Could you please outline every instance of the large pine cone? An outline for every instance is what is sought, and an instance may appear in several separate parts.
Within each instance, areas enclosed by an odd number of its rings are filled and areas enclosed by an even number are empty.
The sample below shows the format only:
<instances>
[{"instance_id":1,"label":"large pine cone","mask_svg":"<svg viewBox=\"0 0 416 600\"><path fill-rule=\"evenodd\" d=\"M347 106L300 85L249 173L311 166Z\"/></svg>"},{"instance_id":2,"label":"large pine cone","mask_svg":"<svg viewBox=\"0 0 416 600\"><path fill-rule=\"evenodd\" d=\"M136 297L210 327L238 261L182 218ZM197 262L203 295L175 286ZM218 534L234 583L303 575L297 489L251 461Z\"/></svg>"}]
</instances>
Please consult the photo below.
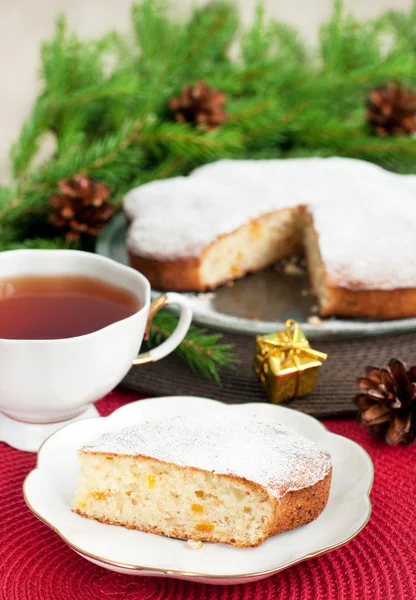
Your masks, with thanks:
<instances>
[{"instance_id":1,"label":"large pine cone","mask_svg":"<svg viewBox=\"0 0 416 600\"><path fill-rule=\"evenodd\" d=\"M50 197L49 202L53 210L49 217L50 221L58 228L62 230L68 241L79 240L81 236L97 236L115 212L116 207L108 202L110 195L110 189L102 183L94 181L83 175L78 175L70 179L65 179L59 182L60 193L53 193Z\"/></svg>"},{"instance_id":2,"label":"large pine cone","mask_svg":"<svg viewBox=\"0 0 416 600\"><path fill-rule=\"evenodd\" d=\"M223 92L209 88L204 81L200 81L194 87L190 85L186 85L183 89L180 96L172 99L169 105L174 115L175 120L179 122L186 122L198 126L207 131L214 130L223 124L227 117L226 112L223 106L226 100L226 96Z\"/></svg>"},{"instance_id":3,"label":"large pine cone","mask_svg":"<svg viewBox=\"0 0 416 600\"><path fill-rule=\"evenodd\" d=\"M371 128L377 135L382 136L393 135L391 136L411 135L416 133L416 93L403 87L399 83L392 82L374 89L369 95L367 107L367 116L368 122Z\"/></svg>"},{"instance_id":4,"label":"large pine cone","mask_svg":"<svg viewBox=\"0 0 416 600\"><path fill-rule=\"evenodd\" d=\"M357 419L363 425L369 427L370 431L376 435L385 437L387 443L391 445L412 443L416 437L416 365L408 370L400 360L392 358L389 362L387 367L379 368L370 366L366 368L366 377L360 378L357 382L360 392L354 399L359 408Z\"/></svg>"}]
</instances>

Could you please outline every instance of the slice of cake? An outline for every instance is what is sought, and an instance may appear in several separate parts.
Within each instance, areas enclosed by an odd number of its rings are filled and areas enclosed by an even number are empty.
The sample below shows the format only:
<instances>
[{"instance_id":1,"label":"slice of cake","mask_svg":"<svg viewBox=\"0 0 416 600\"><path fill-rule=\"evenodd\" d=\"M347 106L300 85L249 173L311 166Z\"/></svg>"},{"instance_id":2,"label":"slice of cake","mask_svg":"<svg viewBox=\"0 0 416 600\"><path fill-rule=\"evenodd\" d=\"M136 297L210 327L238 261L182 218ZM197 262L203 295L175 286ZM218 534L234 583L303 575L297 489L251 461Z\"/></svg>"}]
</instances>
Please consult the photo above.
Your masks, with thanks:
<instances>
[{"instance_id":1,"label":"slice of cake","mask_svg":"<svg viewBox=\"0 0 416 600\"><path fill-rule=\"evenodd\" d=\"M195 417L182 416L138 424L113 433L108 433L80 450L81 471L74 509L80 515L107 523L176 538L226 543L241 547L257 546L268 537L303 525L317 518L326 505L329 494L332 470L330 456L311 441L279 423L237 416L226 411Z\"/></svg>"},{"instance_id":2,"label":"slice of cake","mask_svg":"<svg viewBox=\"0 0 416 600\"><path fill-rule=\"evenodd\" d=\"M127 243L131 265L145 274L156 289L199 291L215 288L225 282L265 268L281 259L305 250L312 283L318 298L321 314L351 317L400 318L416 315L416 262L414 258L414 231L416 227L416 177L394 174L365 161L334 157L326 159L319 158L270 160L223 160L198 168L188 176L153 182L132 190L125 198L124 209L131 223Z\"/></svg>"}]
</instances>

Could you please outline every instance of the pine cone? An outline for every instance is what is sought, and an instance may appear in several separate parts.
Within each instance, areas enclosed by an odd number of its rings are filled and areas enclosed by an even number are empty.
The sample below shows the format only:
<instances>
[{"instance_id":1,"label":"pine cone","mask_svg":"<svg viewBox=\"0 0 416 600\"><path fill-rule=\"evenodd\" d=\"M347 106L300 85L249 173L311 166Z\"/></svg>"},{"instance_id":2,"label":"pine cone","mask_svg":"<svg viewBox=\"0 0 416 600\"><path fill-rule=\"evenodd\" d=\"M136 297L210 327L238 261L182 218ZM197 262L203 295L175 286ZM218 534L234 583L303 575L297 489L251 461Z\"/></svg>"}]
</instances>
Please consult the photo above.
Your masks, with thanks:
<instances>
[{"instance_id":1,"label":"pine cone","mask_svg":"<svg viewBox=\"0 0 416 600\"><path fill-rule=\"evenodd\" d=\"M174 115L175 120L179 122L186 122L194 124L207 131L213 130L217 128L225 122L227 115L223 105L226 100L226 96L223 92L209 88L204 81L200 81L193 87L187 84L183 89L180 96L172 99L169 105Z\"/></svg>"},{"instance_id":2,"label":"pine cone","mask_svg":"<svg viewBox=\"0 0 416 600\"><path fill-rule=\"evenodd\" d=\"M366 377L360 378L357 382L360 392L355 398L355 402L359 408L357 419L363 426L368 426L371 432L379 436L383 436L389 445L404 444L410 444L416 439L416 365L408 369L399 359L392 358L389 362L387 367L380 368L368 366L366 370Z\"/></svg>"},{"instance_id":3,"label":"pine cone","mask_svg":"<svg viewBox=\"0 0 416 600\"><path fill-rule=\"evenodd\" d=\"M54 209L48 218L56 227L63 230L67 239L71 241L80 239L81 235L92 236L97 236L115 212L115 206L109 203L110 189L102 183L94 181L82 175L78 175L70 179L65 179L59 182L60 193L53 193L49 200L50 206Z\"/></svg>"},{"instance_id":4,"label":"pine cone","mask_svg":"<svg viewBox=\"0 0 416 600\"><path fill-rule=\"evenodd\" d=\"M416 93L408 89L404 88L399 84L395 82L391 82L383 86L374 89L369 95L367 107L367 116L368 122L371 128L377 135L382 136L390 135L394 136L405 135L411 135L416 133Z\"/></svg>"}]
</instances>

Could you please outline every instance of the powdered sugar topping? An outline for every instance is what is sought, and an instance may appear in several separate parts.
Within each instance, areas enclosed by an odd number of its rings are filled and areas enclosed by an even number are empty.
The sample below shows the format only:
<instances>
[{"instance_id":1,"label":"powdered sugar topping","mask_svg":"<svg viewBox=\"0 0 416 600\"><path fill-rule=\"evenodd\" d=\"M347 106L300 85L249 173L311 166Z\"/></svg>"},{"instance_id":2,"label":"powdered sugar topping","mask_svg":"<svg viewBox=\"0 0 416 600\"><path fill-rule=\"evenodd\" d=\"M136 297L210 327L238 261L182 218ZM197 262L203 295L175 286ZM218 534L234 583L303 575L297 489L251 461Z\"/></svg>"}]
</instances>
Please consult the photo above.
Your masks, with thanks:
<instances>
[{"instance_id":1,"label":"powdered sugar topping","mask_svg":"<svg viewBox=\"0 0 416 600\"><path fill-rule=\"evenodd\" d=\"M331 459L328 453L324 452L313 442L280 423L263 420L255 416L249 419L240 415L231 415L227 410L212 414L197 416L180 416L156 421L140 423L117 432L107 433L83 448L82 451L126 455L142 455L183 466L189 466L221 474L230 474L239 476L267 487L273 495L280 497L290 490L296 490L315 484L327 475L331 467Z\"/></svg>"},{"instance_id":2,"label":"powdered sugar topping","mask_svg":"<svg viewBox=\"0 0 416 600\"><path fill-rule=\"evenodd\" d=\"M358 160L334 157L325 159L319 158L268 160L221 160L196 169L189 177L180 177L152 182L130 191L124 199L124 211L133 222L129 230L127 244L131 251L141 256L164 260L198 256L204 247L216 240L218 236L232 232L247 222L271 211L301 205L309 206L316 221L323 258L328 267L330 277L340 285L353 288L359 283L360 289L388 289L414 286L416 282L416 267L413 238L416 227L416 176L393 174L373 164Z\"/></svg>"},{"instance_id":3,"label":"powdered sugar topping","mask_svg":"<svg viewBox=\"0 0 416 600\"><path fill-rule=\"evenodd\" d=\"M329 283L351 289L374 289L385 290L416 286L416 191L402 190L399 194L396 184L385 181L386 193L390 194L390 202L384 202L372 194L368 182L363 182L349 203L323 204L309 208L314 220L314 227L319 237L320 252L326 268Z\"/></svg>"}]
</instances>

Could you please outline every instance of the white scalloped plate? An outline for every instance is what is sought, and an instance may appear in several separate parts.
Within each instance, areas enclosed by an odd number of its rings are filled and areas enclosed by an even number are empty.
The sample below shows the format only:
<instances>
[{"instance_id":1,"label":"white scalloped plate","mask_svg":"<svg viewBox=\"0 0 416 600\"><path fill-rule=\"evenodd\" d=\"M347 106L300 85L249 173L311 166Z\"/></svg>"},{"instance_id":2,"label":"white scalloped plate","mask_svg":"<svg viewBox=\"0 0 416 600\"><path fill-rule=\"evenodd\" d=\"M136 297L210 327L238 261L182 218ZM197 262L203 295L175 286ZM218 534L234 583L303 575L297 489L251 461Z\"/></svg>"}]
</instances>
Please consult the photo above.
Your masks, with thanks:
<instances>
[{"instance_id":1,"label":"white scalloped plate","mask_svg":"<svg viewBox=\"0 0 416 600\"><path fill-rule=\"evenodd\" d=\"M265 404L252 404L225 406L213 400L194 397L177 396L137 401L118 409L108 417L82 420L66 426L48 438L39 451L37 466L26 478L23 488L24 497L29 508L79 554L94 563L113 571L135 575L165 576L210 583L231 584L259 580L306 559L329 551L346 543L359 533L369 520L371 509L369 495L373 478L373 465L368 455L360 446L348 439L331 433L316 419L288 408ZM70 510L75 493L78 472L77 449L102 433L119 429L130 424L181 414L214 412L220 408L234 413L259 414L268 419L280 421L316 442L331 454L333 462L333 477L330 496L327 507L316 521L292 531L270 538L257 548L240 549L220 544L205 543L201 550L193 550L183 541L104 524L81 517Z\"/></svg>"}]
</instances>

